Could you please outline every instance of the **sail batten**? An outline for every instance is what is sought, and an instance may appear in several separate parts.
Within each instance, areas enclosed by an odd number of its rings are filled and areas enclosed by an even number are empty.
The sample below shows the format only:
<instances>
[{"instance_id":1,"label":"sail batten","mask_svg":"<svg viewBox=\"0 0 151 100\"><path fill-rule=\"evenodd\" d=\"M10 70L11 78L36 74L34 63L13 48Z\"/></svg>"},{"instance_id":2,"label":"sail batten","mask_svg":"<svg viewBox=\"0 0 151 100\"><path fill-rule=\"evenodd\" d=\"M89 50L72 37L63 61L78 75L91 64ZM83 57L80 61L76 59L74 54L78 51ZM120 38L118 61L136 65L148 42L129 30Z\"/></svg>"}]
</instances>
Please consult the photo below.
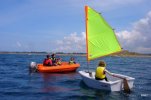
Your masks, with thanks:
<instances>
[{"instance_id":1,"label":"sail batten","mask_svg":"<svg viewBox=\"0 0 151 100\"><path fill-rule=\"evenodd\" d=\"M91 8L87 6L85 6L86 22L86 45L87 59L88 61L93 59L109 55L114 53L119 52L122 50L120 45L113 30L110 26L104 19L101 15Z\"/></svg>"}]
</instances>

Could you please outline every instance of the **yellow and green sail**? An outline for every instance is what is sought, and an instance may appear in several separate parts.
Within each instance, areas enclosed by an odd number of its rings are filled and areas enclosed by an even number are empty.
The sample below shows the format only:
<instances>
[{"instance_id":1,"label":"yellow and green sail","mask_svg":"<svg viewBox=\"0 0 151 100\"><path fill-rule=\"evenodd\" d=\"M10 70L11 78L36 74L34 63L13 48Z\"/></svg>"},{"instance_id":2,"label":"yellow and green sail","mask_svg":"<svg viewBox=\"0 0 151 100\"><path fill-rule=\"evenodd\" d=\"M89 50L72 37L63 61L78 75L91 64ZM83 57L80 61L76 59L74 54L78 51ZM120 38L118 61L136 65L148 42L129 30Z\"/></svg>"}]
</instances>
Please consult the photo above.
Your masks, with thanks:
<instances>
[{"instance_id":1,"label":"yellow and green sail","mask_svg":"<svg viewBox=\"0 0 151 100\"><path fill-rule=\"evenodd\" d=\"M119 44L117 39L112 28L109 25L103 18L100 14L91 8L87 6L85 6L86 22L86 40L87 56L87 60L91 60L96 58L104 56L121 51L121 49L120 44Z\"/></svg>"}]
</instances>

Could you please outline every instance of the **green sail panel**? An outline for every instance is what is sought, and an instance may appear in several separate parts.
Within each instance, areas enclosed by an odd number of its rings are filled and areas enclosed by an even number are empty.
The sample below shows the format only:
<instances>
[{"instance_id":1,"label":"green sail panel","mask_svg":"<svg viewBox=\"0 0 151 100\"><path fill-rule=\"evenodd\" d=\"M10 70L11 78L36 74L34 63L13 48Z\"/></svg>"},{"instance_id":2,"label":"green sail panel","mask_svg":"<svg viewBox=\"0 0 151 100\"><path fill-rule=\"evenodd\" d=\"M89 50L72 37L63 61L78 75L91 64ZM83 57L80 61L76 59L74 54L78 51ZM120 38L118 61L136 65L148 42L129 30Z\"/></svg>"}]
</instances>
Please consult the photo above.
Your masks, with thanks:
<instances>
[{"instance_id":1,"label":"green sail panel","mask_svg":"<svg viewBox=\"0 0 151 100\"><path fill-rule=\"evenodd\" d=\"M121 47L115 35L113 30L109 25L104 19L101 15L91 8L87 6L85 6L86 16L86 38L87 54L87 60L90 60L111 54L121 51Z\"/></svg>"}]
</instances>

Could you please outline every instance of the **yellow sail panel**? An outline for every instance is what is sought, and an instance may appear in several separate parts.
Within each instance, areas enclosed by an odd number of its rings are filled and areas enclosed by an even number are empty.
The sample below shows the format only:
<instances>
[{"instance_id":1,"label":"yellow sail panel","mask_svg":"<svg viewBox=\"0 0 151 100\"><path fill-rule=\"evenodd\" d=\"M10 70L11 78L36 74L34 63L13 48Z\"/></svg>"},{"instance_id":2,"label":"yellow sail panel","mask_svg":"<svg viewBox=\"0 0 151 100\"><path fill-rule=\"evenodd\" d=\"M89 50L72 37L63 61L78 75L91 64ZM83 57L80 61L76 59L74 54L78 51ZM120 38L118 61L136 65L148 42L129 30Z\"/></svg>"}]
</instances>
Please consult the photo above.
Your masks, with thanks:
<instances>
[{"instance_id":1,"label":"yellow sail panel","mask_svg":"<svg viewBox=\"0 0 151 100\"><path fill-rule=\"evenodd\" d=\"M112 28L109 25L103 18L101 15L91 8L87 6L85 6L86 18L86 40L87 56L87 60L91 60L96 58L104 56L117 52L121 51L121 49L120 44L119 44L117 39Z\"/></svg>"}]
</instances>

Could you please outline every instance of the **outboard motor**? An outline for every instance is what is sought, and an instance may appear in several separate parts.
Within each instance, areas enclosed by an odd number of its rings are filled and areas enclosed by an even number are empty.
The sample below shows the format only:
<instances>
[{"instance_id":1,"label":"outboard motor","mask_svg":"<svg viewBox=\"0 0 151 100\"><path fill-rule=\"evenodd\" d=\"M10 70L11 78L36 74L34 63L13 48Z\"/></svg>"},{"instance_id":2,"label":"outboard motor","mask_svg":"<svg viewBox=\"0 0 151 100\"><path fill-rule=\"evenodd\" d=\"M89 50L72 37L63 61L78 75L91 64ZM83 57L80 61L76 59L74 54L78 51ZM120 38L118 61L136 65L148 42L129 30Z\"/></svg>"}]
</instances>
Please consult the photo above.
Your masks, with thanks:
<instances>
[{"instance_id":1,"label":"outboard motor","mask_svg":"<svg viewBox=\"0 0 151 100\"><path fill-rule=\"evenodd\" d=\"M37 70L37 66L36 62L31 62L30 64L29 71L32 72L36 72Z\"/></svg>"}]
</instances>

